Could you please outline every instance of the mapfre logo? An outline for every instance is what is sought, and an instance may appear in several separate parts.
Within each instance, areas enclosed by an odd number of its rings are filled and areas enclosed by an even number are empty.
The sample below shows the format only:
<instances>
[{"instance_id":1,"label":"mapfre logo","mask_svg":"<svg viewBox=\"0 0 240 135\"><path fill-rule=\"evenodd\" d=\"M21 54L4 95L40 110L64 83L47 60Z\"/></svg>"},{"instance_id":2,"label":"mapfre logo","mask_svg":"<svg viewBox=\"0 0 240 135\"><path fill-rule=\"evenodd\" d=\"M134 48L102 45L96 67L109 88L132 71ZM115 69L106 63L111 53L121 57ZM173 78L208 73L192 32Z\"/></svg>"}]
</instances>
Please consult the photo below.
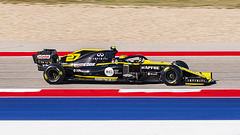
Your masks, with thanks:
<instances>
[{"instance_id":1,"label":"mapfre logo","mask_svg":"<svg viewBox=\"0 0 240 135\"><path fill-rule=\"evenodd\" d=\"M151 70L160 70L160 67L158 66L143 66L140 68L144 69Z\"/></svg>"},{"instance_id":2,"label":"mapfre logo","mask_svg":"<svg viewBox=\"0 0 240 135\"><path fill-rule=\"evenodd\" d=\"M97 57L104 57L104 53L97 53Z\"/></svg>"}]
</instances>

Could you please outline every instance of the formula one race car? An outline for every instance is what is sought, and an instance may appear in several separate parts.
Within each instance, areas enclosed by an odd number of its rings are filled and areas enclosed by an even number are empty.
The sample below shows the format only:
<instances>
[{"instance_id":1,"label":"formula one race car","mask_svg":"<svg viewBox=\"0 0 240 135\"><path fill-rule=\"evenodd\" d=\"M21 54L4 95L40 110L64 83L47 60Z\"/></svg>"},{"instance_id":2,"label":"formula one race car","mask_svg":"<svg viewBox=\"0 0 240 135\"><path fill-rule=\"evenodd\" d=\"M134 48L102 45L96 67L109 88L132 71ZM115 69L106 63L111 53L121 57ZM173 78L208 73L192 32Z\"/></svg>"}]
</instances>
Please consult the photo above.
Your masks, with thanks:
<instances>
[{"instance_id":1,"label":"formula one race car","mask_svg":"<svg viewBox=\"0 0 240 135\"><path fill-rule=\"evenodd\" d=\"M157 82L163 82L168 85L179 85L183 84L188 85L205 85L215 83L215 82L212 78L212 72L194 72L189 70L188 66L185 62L178 60L171 63L157 62L152 62L144 56L140 55L132 55L130 56L122 55L118 57L115 56L118 52L115 47L110 47L110 50L87 49L83 49L64 56L59 59L56 49L45 49L41 51L36 55L33 55L33 60L37 65L39 71L44 71L43 76L46 81L51 84L56 84L64 82L62 81L73 80L96 81L123 82L124 83L134 82L132 83Z\"/></svg>"}]
</instances>

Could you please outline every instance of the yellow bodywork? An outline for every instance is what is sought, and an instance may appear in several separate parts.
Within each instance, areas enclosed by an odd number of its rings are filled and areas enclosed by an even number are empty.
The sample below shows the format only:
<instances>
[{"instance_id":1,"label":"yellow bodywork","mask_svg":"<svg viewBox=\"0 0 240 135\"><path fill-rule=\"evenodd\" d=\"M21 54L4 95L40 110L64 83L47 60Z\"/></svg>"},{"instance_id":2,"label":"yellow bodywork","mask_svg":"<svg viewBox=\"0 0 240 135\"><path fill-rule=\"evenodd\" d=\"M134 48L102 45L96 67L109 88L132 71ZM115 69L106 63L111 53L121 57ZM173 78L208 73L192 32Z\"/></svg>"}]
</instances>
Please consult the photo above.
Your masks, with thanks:
<instances>
[{"instance_id":1,"label":"yellow bodywork","mask_svg":"<svg viewBox=\"0 0 240 135\"><path fill-rule=\"evenodd\" d=\"M107 63L97 63L96 66L107 65L112 64L116 64L133 65L155 65L164 66L173 65L172 63L158 62L151 62L150 60L146 60L142 63L135 63L121 62L117 62L115 61ZM212 80L212 73L210 72L194 72L190 70L180 66L176 65L174 66L177 66L183 71L190 73L194 75L199 76L208 80L208 82L211 82ZM92 78L93 80L93 78L106 79L118 79L118 77L107 77L93 76L89 76L75 75L76 77L85 78L90 78L88 79ZM84 50L80 50L73 53L71 54L80 53L82 51L104 51L106 50L90 49L82 49ZM206 85L203 83L185 83L185 85ZM73 67L73 65L61 65L64 67ZM67 56L69 55L64 55Z\"/></svg>"},{"instance_id":2,"label":"yellow bodywork","mask_svg":"<svg viewBox=\"0 0 240 135\"><path fill-rule=\"evenodd\" d=\"M157 62L151 62L150 60L146 60L141 64L144 65L173 65L171 63Z\"/></svg>"},{"instance_id":3,"label":"yellow bodywork","mask_svg":"<svg viewBox=\"0 0 240 135\"><path fill-rule=\"evenodd\" d=\"M75 75L73 76L84 78L90 78L95 79L93 78L106 79L118 79L118 77L107 77L93 76L87 76L79 75Z\"/></svg>"},{"instance_id":4,"label":"yellow bodywork","mask_svg":"<svg viewBox=\"0 0 240 135\"><path fill-rule=\"evenodd\" d=\"M83 51L107 51L103 49L81 49L83 50L79 50L74 52L73 53L62 56L62 57L66 57L67 56L68 58L68 55L74 55ZM79 54L79 56L80 56L80 55Z\"/></svg>"},{"instance_id":5,"label":"yellow bodywork","mask_svg":"<svg viewBox=\"0 0 240 135\"><path fill-rule=\"evenodd\" d=\"M79 58L81 54L80 53L76 53L74 54L73 52L72 54L68 54L66 57L66 62L69 62L74 61Z\"/></svg>"},{"instance_id":6,"label":"yellow bodywork","mask_svg":"<svg viewBox=\"0 0 240 135\"><path fill-rule=\"evenodd\" d=\"M194 85L198 86L205 85L204 83L185 83L185 85Z\"/></svg>"},{"instance_id":7,"label":"yellow bodywork","mask_svg":"<svg viewBox=\"0 0 240 135\"><path fill-rule=\"evenodd\" d=\"M185 71L195 75L199 76L208 80L208 82L211 82L212 80L212 73L210 72L194 72L188 69L181 67L177 65L175 66L177 66L183 71ZM171 63L157 62L151 62L150 60L146 60L141 64L144 65L165 65L163 66L168 65L172 65ZM185 83L185 85L206 85L203 83Z\"/></svg>"}]
</instances>

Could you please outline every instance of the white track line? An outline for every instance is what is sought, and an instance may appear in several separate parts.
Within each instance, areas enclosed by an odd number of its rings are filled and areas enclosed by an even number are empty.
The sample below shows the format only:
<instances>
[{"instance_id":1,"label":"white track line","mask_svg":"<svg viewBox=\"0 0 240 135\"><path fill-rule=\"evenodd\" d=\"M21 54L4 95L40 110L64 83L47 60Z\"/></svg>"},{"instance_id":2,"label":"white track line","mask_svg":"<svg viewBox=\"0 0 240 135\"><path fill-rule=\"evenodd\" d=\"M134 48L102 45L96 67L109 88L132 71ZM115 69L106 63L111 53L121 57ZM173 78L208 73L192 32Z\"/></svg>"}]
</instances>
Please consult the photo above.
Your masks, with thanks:
<instances>
[{"instance_id":1,"label":"white track line","mask_svg":"<svg viewBox=\"0 0 240 135\"><path fill-rule=\"evenodd\" d=\"M119 93L123 93L136 92L144 92L148 93L159 92L199 92L203 89L119 89ZM39 92L43 89L0 89L0 92ZM77 90L89 90L87 89L74 89ZM98 89L101 90L106 90L104 89ZM53 89L48 89L51 90L55 90ZM68 89L71 90L75 90L73 89ZM47 88L46 90L48 90ZM110 88L109 90L111 90Z\"/></svg>"},{"instance_id":2,"label":"white track line","mask_svg":"<svg viewBox=\"0 0 240 135\"><path fill-rule=\"evenodd\" d=\"M39 92L43 89L0 89L0 92Z\"/></svg>"},{"instance_id":3,"label":"white track line","mask_svg":"<svg viewBox=\"0 0 240 135\"><path fill-rule=\"evenodd\" d=\"M0 135L34 135L71 135L240 135L240 120L219 120L215 121L207 120L196 121L196 120L185 121L181 120L177 121L164 121L158 120L152 121L148 120L144 121L127 121L121 120L123 121L0 121L0 128L1 126Z\"/></svg>"},{"instance_id":4,"label":"white track line","mask_svg":"<svg viewBox=\"0 0 240 135\"><path fill-rule=\"evenodd\" d=\"M202 90L200 89L121 89L120 88L119 93L123 93L136 92L144 92L148 93L157 92L199 92Z\"/></svg>"}]
</instances>

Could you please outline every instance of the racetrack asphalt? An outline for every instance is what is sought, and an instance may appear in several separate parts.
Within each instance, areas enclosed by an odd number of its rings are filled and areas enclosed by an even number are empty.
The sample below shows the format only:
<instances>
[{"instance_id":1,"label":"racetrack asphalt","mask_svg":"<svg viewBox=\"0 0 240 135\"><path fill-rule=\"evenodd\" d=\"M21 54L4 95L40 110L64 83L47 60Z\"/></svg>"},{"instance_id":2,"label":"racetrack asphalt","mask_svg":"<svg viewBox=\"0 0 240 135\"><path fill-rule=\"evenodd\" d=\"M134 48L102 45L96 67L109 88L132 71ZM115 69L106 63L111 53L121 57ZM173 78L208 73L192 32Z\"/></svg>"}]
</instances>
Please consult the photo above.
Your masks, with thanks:
<instances>
[{"instance_id":1,"label":"racetrack asphalt","mask_svg":"<svg viewBox=\"0 0 240 135\"><path fill-rule=\"evenodd\" d=\"M229 57L210 57L206 56L196 57L164 57L158 56L156 57L148 57L151 61L162 62L171 62L175 60L182 60L186 62L189 66L192 71L213 72L213 79L217 81L217 84L206 86L167 86L164 84L122 84L100 83L93 83L79 82L66 84L50 85L46 82L44 80L42 76L42 72L38 71L36 66L33 62L32 57L0 57L0 88L112 88L139 89L137 88L146 89L192 89L205 88L209 89L222 88L228 88L232 89L236 88L240 88L240 57ZM239 51L240 49L239 43L164 43L122 43L118 43L112 44L108 43L104 44L82 43L52 43L42 42L4 41L0 41L0 51L4 52L9 51L38 51L44 48L55 48L60 51L75 51L79 49L89 49L93 48L104 49L108 49L112 45L116 45L119 51Z\"/></svg>"}]
</instances>

